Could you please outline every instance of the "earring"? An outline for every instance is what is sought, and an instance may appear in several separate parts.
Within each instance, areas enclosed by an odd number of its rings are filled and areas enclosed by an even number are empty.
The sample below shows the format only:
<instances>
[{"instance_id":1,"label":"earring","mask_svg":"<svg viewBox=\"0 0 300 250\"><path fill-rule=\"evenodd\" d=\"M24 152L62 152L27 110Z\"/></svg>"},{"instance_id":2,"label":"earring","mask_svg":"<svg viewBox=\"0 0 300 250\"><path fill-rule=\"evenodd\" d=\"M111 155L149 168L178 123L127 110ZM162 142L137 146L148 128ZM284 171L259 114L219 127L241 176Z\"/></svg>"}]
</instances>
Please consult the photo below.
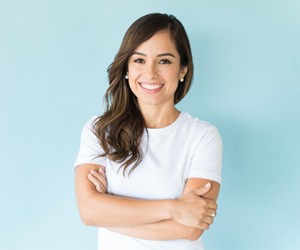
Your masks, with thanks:
<instances>
[{"instance_id":1,"label":"earring","mask_svg":"<svg viewBox=\"0 0 300 250\"><path fill-rule=\"evenodd\" d=\"M129 80L127 79L129 79L128 75L125 75L125 79Z\"/></svg>"},{"instance_id":2,"label":"earring","mask_svg":"<svg viewBox=\"0 0 300 250\"><path fill-rule=\"evenodd\" d=\"M182 78L181 77L180 82L184 82L184 78Z\"/></svg>"}]
</instances>

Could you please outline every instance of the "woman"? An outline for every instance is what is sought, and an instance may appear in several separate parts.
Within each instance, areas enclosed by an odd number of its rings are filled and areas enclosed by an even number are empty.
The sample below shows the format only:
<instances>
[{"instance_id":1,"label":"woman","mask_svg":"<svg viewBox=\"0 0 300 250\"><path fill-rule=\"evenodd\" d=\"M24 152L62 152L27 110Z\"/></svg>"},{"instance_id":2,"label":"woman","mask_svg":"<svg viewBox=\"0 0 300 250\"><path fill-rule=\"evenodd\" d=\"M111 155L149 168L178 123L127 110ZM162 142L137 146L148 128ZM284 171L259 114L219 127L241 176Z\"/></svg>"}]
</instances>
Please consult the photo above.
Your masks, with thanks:
<instances>
[{"instance_id":1,"label":"woman","mask_svg":"<svg viewBox=\"0 0 300 250\"><path fill-rule=\"evenodd\" d=\"M83 128L79 153L75 166L75 187L79 210L83 222L87 225L99 227L98 242L98 249L104 250L111 249L164 249L203 249L201 235L213 222L217 207L216 201L220 189L222 148L221 140L217 129L209 123L193 118L188 114L179 111L175 106L187 93L190 87L193 75L193 64L189 41L183 26L174 16L154 13L144 16L133 23L124 36L120 49L108 70L109 76L109 87L106 93L107 109L103 115L91 118Z\"/></svg>"}]
</instances>

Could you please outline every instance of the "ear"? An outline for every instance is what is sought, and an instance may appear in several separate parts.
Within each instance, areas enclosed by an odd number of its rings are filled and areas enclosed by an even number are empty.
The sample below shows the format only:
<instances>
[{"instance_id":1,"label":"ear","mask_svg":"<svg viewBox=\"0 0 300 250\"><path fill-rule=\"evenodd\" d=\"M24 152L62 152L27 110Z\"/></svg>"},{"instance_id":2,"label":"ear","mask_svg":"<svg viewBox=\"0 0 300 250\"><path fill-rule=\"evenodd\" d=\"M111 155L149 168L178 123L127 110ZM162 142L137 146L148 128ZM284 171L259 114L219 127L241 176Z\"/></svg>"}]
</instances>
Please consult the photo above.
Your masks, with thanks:
<instances>
[{"instance_id":1,"label":"ear","mask_svg":"<svg viewBox=\"0 0 300 250\"><path fill-rule=\"evenodd\" d=\"M182 68L181 66L180 74L180 78L179 76L180 80L182 78L184 78L188 71L188 67L187 66L183 66Z\"/></svg>"}]
</instances>

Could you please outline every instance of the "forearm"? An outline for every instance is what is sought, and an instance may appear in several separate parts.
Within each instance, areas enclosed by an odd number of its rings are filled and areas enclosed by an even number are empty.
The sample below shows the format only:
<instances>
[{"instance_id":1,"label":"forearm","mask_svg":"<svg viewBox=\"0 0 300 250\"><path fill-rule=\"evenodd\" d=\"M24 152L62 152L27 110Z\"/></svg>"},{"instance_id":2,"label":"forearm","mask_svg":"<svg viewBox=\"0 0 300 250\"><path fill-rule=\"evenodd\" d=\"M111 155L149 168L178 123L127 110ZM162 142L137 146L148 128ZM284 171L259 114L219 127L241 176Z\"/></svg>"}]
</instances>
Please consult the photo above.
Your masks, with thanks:
<instances>
[{"instance_id":1,"label":"forearm","mask_svg":"<svg viewBox=\"0 0 300 250\"><path fill-rule=\"evenodd\" d=\"M98 186L98 182L94 180L89 181L87 177L93 172L92 169L99 168L99 165L89 164L83 164L76 169L75 186L75 190L79 209L82 220L86 225L109 228L125 228L150 224L171 219L185 226L206 230L213 221L211 214L214 214L216 209L216 201L200 197L210 190L210 185L206 185L195 190L183 194L183 196L177 199L153 200L142 200L116 196L97 191L94 185Z\"/></svg>"},{"instance_id":2,"label":"forearm","mask_svg":"<svg viewBox=\"0 0 300 250\"><path fill-rule=\"evenodd\" d=\"M199 238L203 234L204 230L199 229L191 227L185 226L173 220L165 220L154 223L148 224L133 227L121 228L108 228L108 230L132 237L149 240L171 240L180 239L195 240Z\"/></svg>"},{"instance_id":3,"label":"forearm","mask_svg":"<svg viewBox=\"0 0 300 250\"><path fill-rule=\"evenodd\" d=\"M92 197L83 204L80 209L84 216L87 220L87 224L99 227L130 227L145 224L156 222L165 219L169 219L169 212L170 203L166 200L148 201L150 200L137 200L109 195L105 194L97 194L97 196Z\"/></svg>"},{"instance_id":4,"label":"forearm","mask_svg":"<svg viewBox=\"0 0 300 250\"><path fill-rule=\"evenodd\" d=\"M85 181L87 175L87 171L84 167L76 171L76 178L75 183L77 200L80 213L83 222L88 225L100 227L129 227L152 223L172 218L170 216L174 201L170 200L141 200L115 196L97 192L91 182L87 180Z\"/></svg>"}]
</instances>

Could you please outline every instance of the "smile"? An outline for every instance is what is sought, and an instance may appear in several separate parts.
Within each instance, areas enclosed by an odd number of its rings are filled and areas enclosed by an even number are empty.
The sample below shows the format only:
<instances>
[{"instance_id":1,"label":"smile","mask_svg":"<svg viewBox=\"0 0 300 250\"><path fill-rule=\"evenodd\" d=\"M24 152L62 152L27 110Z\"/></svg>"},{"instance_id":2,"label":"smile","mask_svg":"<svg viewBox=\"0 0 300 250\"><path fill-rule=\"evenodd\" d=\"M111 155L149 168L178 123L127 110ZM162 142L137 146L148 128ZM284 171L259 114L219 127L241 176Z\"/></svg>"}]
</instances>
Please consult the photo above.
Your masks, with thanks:
<instances>
[{"instance_id":1,"label":"smile","mask_svg":"<svg viewBox=\"0 0 300 250\"><path fill-rule=\"evenodd\" d=\"M149 92L156 92L160 90L164 85L165 84L152 83L148 83L140 82L139 85L145 90Z\"/></svg>"}]
</instances>

